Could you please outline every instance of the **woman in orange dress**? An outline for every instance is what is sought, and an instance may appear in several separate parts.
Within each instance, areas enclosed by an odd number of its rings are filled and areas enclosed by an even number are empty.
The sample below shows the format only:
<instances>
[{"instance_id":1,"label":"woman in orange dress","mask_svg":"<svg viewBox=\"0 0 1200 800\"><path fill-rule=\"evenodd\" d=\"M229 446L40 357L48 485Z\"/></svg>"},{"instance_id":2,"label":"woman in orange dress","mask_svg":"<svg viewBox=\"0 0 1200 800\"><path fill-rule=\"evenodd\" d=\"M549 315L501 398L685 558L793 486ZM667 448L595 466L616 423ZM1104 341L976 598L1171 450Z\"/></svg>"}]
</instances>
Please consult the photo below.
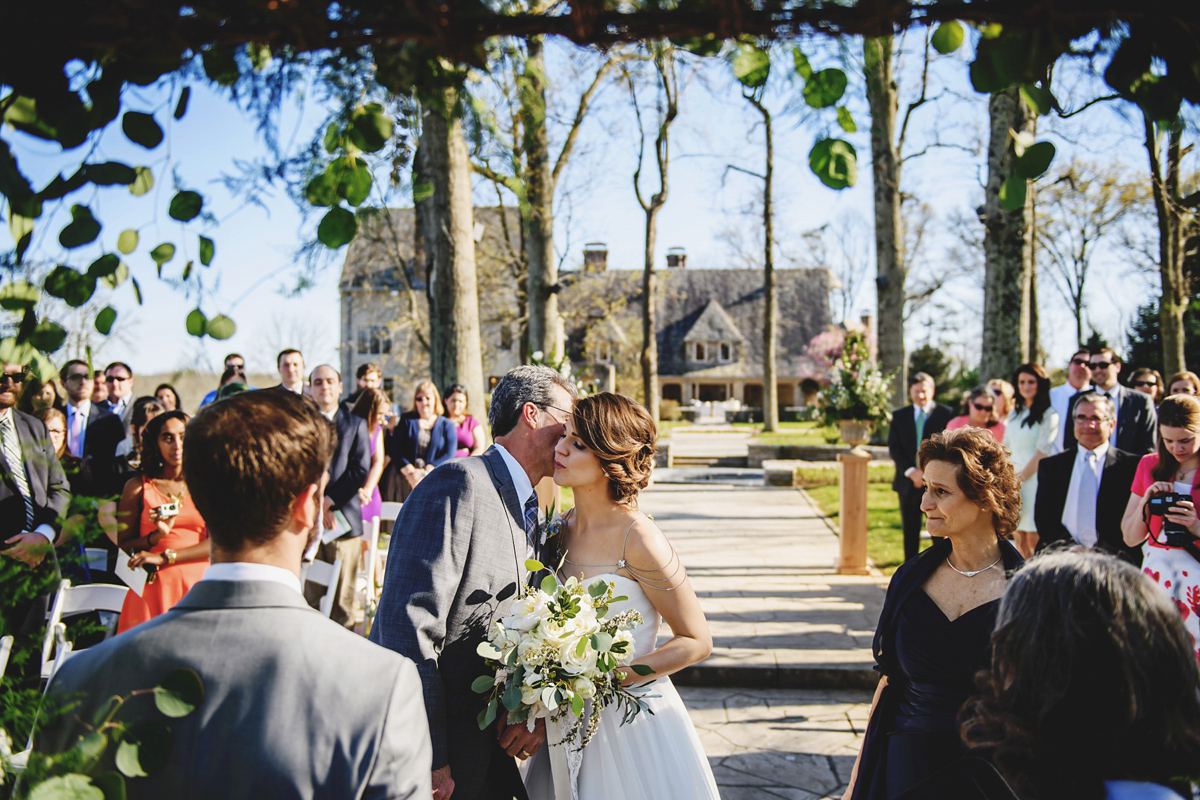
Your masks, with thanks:
<instances>
[{"instance_id":1,"label":"woman in orange dress","mask_svg":"<svg viewBox=\"0 0 1200 800\"><path fill-rule=\"evenodd\" d=\"M181 411L171 411L153 417L143 431L141 474L129 480L125 486L118 507L118 517L121 527L119 542L122 549L133 553L128 563L130 568L151 567L155 568L140 597L132 591L127 594L118 625L118 634L169 610L203 575L209 563L210 544L204 521L191 500L183 475L183 443L188 415Z\"/></svg>"}]
</instances>

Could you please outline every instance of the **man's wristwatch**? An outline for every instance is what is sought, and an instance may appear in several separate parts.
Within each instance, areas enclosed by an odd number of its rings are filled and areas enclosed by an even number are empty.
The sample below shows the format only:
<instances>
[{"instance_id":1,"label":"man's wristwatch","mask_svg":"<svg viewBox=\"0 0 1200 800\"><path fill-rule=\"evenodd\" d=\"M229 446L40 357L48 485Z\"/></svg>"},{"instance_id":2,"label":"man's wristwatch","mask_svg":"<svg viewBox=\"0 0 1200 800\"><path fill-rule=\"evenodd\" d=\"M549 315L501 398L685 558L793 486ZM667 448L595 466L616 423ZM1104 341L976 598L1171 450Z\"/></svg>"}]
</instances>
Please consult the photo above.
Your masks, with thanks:
<instances>
[{"instance_id":1,"label":"man's wristwatch","mask_svg":"<svg viewBox=\"0 0 1200 800\"><path fill-rule=\"evenodd\" d=\"M173 549L167 548L169 549L164 550L163 554L166 560L167 565L172 565L176 563L178 556L177 552Z\"/></svg>"}]
</instances>

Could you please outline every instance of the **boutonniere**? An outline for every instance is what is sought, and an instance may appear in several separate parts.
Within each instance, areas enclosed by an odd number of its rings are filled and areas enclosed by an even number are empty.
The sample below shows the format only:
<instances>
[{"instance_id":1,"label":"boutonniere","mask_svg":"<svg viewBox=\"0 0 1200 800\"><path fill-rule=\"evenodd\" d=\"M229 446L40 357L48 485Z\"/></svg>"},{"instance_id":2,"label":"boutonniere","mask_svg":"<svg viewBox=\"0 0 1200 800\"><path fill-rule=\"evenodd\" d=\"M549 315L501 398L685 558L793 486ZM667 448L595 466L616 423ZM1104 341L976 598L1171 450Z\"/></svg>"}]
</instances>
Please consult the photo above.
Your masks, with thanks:
<instances>
[{"instance_id":1,"label":"boutonniere","mask_svg":"<svg viewBox=\"0 0 1200 800\"><path fill-rule=\"evenodd\" d=\"M565 529L566 522L562 514L556 512L555 504L551 504L544 512L544 516L542 520L539 524L540 544L544 545L552 538L558 535L561 531Z\"/></svg>"}]
</instances>

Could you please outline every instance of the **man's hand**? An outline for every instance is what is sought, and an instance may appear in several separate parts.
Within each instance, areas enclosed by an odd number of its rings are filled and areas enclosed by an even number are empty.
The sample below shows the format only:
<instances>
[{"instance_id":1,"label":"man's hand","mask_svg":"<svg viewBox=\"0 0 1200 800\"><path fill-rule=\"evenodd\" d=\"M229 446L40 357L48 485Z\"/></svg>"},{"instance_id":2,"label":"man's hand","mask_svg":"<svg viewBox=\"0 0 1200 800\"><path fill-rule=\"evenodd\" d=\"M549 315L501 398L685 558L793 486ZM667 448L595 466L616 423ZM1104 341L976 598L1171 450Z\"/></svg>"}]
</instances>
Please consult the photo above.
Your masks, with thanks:
<instances>
[{"instance_id":1,"label":"man's hand","mask_svg":"<svg viewBox=\"0 0 1200 800\"><path fill-rule=\"evenodd\" d=\"M433 800L449 800L454 790L454 782L451 776L450 768L448 765L432 771L431 775L432 779L432 794Z\"/></svg>"},{"instance_id":2,"label":"man's hand","mask_svg":"<svg viewBox=\"0 0 1200 800\"><path fill-rule=\"evenodd\" d=\"M538 719L532 732L528 730L524 721L509 726L506 721L506 715L501 715L497 725L497 733L500 745L508 755L525 760L535 755L545 740L546 736L544 719Z\"/></svg>"},{"instance_id":3,"label":"man's hand","mask_svg":"<svg viewBox=\"0 0 1200 800\"><path fill-rule=\"evenodd\" d=\"M923 472L919 467L915 467L908 475L908 478L913 482L914 487L919 489L924 488Z\"/></svg>"},{"instance_id":4,"label":"man's hand","mask_svg":"<svg viewBox=\"0 0 1200 800\"><path fill-rule=\"evenodd\" d=\"M15 545L1 552L5 556L19 561L30 567L36 567L41 563L51 546L48 540L42 534L31 532L23 532L6 540L6 544Z\"/></svg>"}]
</instances>

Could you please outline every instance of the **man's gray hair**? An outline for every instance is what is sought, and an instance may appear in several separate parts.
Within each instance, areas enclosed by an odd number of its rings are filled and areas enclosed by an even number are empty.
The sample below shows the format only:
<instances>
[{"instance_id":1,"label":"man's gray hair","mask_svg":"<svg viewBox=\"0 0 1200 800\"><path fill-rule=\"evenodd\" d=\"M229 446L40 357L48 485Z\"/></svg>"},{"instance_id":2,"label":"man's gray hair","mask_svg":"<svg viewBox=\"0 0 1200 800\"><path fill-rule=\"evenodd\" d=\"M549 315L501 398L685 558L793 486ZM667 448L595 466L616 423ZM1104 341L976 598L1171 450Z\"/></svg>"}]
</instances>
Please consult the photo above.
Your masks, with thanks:
<instances>
[{"instance_id":1,"label":"man's gray hair","mask_svg":"<svg viewBox=\"0 0 1200 800\"><path fill-rule=\"evenodd\" d=\"M1085 402L1093 404L1105 420L1116 420L1115 408L1114 404L1110 397L1102 393L1090 391L1078 397L1071 412L1073 414L1078 405Z\"/></svg>"},{"instance_id":2,"label":"man's gray hair","mask_svg":"<svg viewBox=\"0 0 1200 800\"><path fill-rule=\"evenodd\" d=\"M560 373L550 367L525 365L512 369L500 380L493 391L488 416L493 436L504 436L515 428L525 403L532 403L542 409L555 405L555 399L551 394L552 387L558 385L574 399L577 394L575 386Z\"/></svg>"}]
</instances>

